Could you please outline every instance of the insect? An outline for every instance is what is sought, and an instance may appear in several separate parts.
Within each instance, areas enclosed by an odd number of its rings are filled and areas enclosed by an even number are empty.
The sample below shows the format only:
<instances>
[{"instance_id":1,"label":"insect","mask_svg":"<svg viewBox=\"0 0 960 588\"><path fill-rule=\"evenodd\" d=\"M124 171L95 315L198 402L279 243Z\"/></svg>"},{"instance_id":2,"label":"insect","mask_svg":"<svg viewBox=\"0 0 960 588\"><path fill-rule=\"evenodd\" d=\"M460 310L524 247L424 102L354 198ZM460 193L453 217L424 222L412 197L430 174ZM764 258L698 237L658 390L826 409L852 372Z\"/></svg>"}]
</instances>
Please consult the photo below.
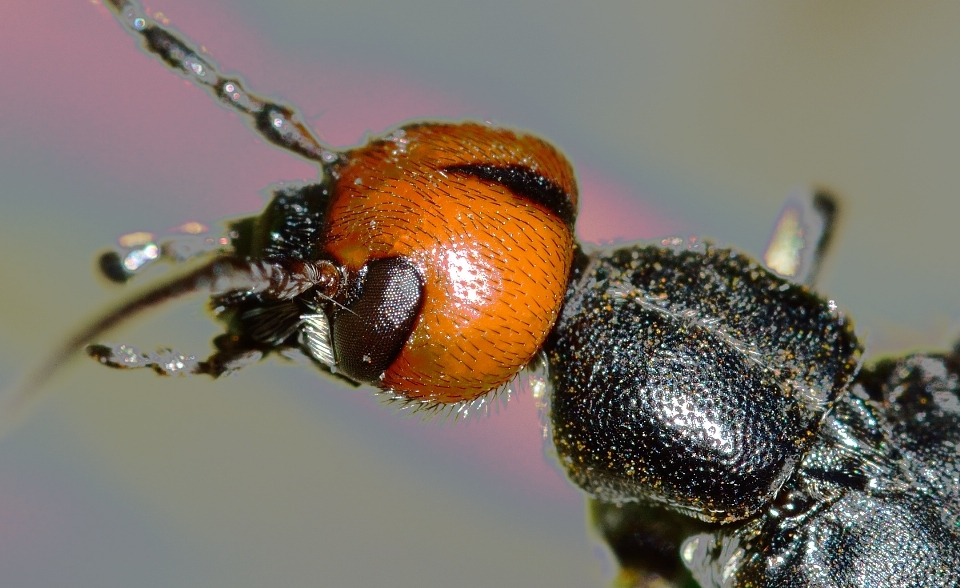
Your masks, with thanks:
<instances>
[{"instance_id":1,"label":"insect","mask_svg":"<svg viewBox=\"0 0 960 588\"><path fill-rule=\"evenodd\" d=\"M262 218L236 224L229 247L213 253L215 260L122 309L76 339L79 345L135 311L183 292L208 289L228 329L211 358L198 360L181 354L145 354L126 346L93 346L89 351L107 365L218 374L238 369L267 351L303 351L313 362L354 382L382 384L399 398L430 408L469 400L501 385L543 351L554 385L554 436L561 459L576 482L597 498L597 522L627 569L685 582L688 572L703 585L782 585L822 569L816 556L841 552L830 541L841 542L851 561L827 561L842 574L868 573L873 561L885 566L898 555L888 544L870 539L879 529L864 523L861 538L844 537L848 519L874 518L903 530L898 536L929 558L910 557L931 567L905 572L903 583L940 579L947 585L957 562L953 530L955 456L947 450L957 421L948 400L955 396L956 356L918 357L858 372L859 345L847 321L826 302L739 255L696 243L585 252L566 234L576 199L562 169L537 174L511 161L485 170L486 163L455 163L434 171L474 181L548 215L533 222L554 223L545 266L561 273L559 292L528 315L546 321L520 337L530 345L488 382L486 364L445 387L430 378L444 380L450 366L467 364L463 356L415 375L389 373L407 341L404 330L428 309L447 310L425 271L446 260L450 272L463 272L467 300L494 279L475 275L469 260L459 261L454 234L446 237L438 258L411 247L395 257L368 251L350 266L351 253L374 242L371 237L347 243L334 261L313 251L315 232L336 205L334 185L369 187L362 173L380 169L422 144L472 134L485 153L492 142L524 140L515 133L480 127L413 127L348 156L321 147L288 109L246 93L237 81L216 79L213 87L250 116L256 129L282 146L323 163L340 175L328 184L280 193ZM130 22L169 63L200 79L217 73L185 45L133 14ZM931 442L919 442L908 415L913 400L937 408L923 420L940 419ZM147 244L103 261L103 268L119 279L152 253ZM556 159L551 149L533 139L537 171ZM650 563L648 544L660 542L675 556ZM661 392L644 407L637 386ZM728 458L749 440L758 441L752 450ZM810 552L807 532L826 542ZM415 367L437 365L417 357L408 362ZM917 444L916 464L902 457ZM372 159L354 170L349 159ZM664 428L679 436L663 439L656 436ZM931 468L945 478L925 481ZM407 264L411 251L426 256ZM369 206L343 216L367 214ZM699 456L681 450L701 447ZM652 358L650 368L635 358Z\"/></svg>"}]
</instances>

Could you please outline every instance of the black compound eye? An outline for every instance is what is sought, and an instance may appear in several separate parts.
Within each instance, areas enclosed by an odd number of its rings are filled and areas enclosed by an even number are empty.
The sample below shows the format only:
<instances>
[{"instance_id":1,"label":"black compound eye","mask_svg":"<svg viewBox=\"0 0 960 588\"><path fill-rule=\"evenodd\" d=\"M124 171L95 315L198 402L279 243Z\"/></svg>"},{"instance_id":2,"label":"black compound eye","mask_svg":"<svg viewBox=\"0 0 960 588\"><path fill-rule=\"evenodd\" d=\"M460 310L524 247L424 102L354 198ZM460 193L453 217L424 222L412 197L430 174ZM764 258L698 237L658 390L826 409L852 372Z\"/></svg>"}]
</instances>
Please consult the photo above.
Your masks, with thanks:
<instances>
[{"instance_id":1,"label":"black compound eye","mask_svg":"<svg viewBox=\"0 0 960 588\"><path fill-rule=\"evenodd\" d=\"M338 310L332 325L333 342L339 370L359 382L377 384L381 375L395 360L409 337L420 311L423 295L423 282L415 266L403 258L387 258L370 261L367 265L360 295L344 309Z\"/></svg>"}]
</instances>

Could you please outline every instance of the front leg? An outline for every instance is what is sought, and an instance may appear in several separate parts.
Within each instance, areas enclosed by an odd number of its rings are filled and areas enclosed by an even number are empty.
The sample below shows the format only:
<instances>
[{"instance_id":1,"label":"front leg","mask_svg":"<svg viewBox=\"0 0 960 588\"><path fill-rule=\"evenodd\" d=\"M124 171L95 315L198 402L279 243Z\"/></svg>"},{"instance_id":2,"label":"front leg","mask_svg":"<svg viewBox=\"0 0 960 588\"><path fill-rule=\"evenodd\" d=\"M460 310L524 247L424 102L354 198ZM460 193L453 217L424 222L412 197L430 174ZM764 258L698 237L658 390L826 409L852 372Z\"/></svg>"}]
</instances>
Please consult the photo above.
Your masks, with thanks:
<instances>
[{"instance_id":1,"label":"front leg","mask_svg":"<svg viewBox=\"0 0 960 588\"><path fill-rule=\"evenodd\" d=\"M228 255L233 253L233 234L216 237L206 234L206 227L198 223L188 221L169 234L156 238L153 234L144 232L129 233L118 238L118 248L103 253L98 260L98 266L102 275L112 282L124 284L158 262L166 262L180 264L205 256L218 255Z\"/></svg>"},{"instance_id":2,"label":"front leg","mask_svg":"<svg viewBox=\"0 0 960 588\"><path fill-rule=\"evenodd\" d=\"M8 421L15 419L63 364L113 328L149 309L186 295L203 293L217 297L238 292L259 296L261 300L278 302L291 301L312 288L332 295L340 286L340 271L327 261L312 262L293 259L243 259L224 254L186 273L157 284L79 329L44 361L37 370L27 377L0 408L0 414ZM203 373L218 375L235 369L250 362L256 348L247 346L225 347L203 362L197 362L194 356L166 350L153 354L144 354L130 345L107 346L95 344L89 348L89 353L107 365L114 367L148 367L162 373Z\"/></svg>"},{"instance_id":3,"label":"front leg","mask_svg":"<svg viewBox=\"0 0 960 588\"><path fill-rule=\"evenodd\" d=\"M616 504L588 499L588 512L591 525L609 547L621 568L614 585L618 588L696 588L698 585L681 559L680 549L686 537L705 532L713 526L695 519L667 511L663 508L633 503Z\"/></svg>"},{"instance_id":4,"label":"front leg","mask_svg":"<svg viewBox=\"0 0 960 588\"><path fill-rule=\"evenodd\" d=\"M228 334L224 334L214 340L217 351L203 362L193 355L188 355L169 349L161 349L152 353L145 353L135 347L125 344L108 345L104 344L89 345L86 349L87 354L105 366L120 369L151 369L159 375L188 375L205 374L216 378L240 369L261 359L265 355L261 345L250 339Z\"/></svg>"}]
</instances>

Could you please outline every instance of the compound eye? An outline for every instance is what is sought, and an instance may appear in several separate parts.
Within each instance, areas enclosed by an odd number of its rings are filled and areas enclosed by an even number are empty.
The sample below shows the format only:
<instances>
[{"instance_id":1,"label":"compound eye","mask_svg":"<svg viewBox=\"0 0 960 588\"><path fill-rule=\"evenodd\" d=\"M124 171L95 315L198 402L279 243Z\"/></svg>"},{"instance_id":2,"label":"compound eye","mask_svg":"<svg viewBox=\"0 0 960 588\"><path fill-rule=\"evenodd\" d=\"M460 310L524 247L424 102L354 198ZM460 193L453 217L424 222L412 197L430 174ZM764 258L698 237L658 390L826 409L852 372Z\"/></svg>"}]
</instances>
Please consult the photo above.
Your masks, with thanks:
<instances>
[{"instance_id":1,"label":"compound eye","mask_svg":"<svg viewBox=\"0 0 960 588\"><path fill-rule=\"evenodd\" d=\"M417 269L408 261L402 258L375 259L367 264L359 296L350 304L337 312L332 323L333 342L339 369L358 382L377 384L384 373L395 360L409 337L422 305L423 285Z\"/></svg>"}]
</instances>

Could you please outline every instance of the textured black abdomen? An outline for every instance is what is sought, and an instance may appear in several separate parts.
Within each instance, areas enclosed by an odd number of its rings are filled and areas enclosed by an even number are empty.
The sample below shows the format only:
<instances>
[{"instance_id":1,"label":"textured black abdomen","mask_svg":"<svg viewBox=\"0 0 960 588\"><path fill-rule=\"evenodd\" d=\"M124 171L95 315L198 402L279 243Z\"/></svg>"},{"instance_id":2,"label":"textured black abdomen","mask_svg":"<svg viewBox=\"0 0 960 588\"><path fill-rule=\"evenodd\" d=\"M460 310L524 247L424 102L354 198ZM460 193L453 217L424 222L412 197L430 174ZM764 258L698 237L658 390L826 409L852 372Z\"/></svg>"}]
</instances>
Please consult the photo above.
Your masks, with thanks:
<instances>
[{"instance_id":1,"label":"textured black abdomen","mask_svg":"<svg viewBox=\"0 0 960 588\"><path fill-rule=\"evenodd\" d=\"M738 520L768 504L808 448L824 414L852 377L861 351L849 325L822 299L773 275L750 260L730 251L631 246L594 257L569 289L563 313L547 348L553 382L552 418L556 448L571 478L593 496L615 502L638 500L662 503L706 520Z\"/></svg>"},{"instance_id":2,"label":"textured black abdomen","mask_svg":"<svg viewBox=\"0 0 960 588\"><path fill-rule=\"evenodd\" d=\"M686 563L704 588L726 585L774 588L881 586L890 588L960 586L960 432L960 353L948 355L918 355L883 361L859 374L849 394L841 398L822 425L818 438L774 503L761 516L744 525L721 529L688 538Z\"/></svg>"}]
</instances>

